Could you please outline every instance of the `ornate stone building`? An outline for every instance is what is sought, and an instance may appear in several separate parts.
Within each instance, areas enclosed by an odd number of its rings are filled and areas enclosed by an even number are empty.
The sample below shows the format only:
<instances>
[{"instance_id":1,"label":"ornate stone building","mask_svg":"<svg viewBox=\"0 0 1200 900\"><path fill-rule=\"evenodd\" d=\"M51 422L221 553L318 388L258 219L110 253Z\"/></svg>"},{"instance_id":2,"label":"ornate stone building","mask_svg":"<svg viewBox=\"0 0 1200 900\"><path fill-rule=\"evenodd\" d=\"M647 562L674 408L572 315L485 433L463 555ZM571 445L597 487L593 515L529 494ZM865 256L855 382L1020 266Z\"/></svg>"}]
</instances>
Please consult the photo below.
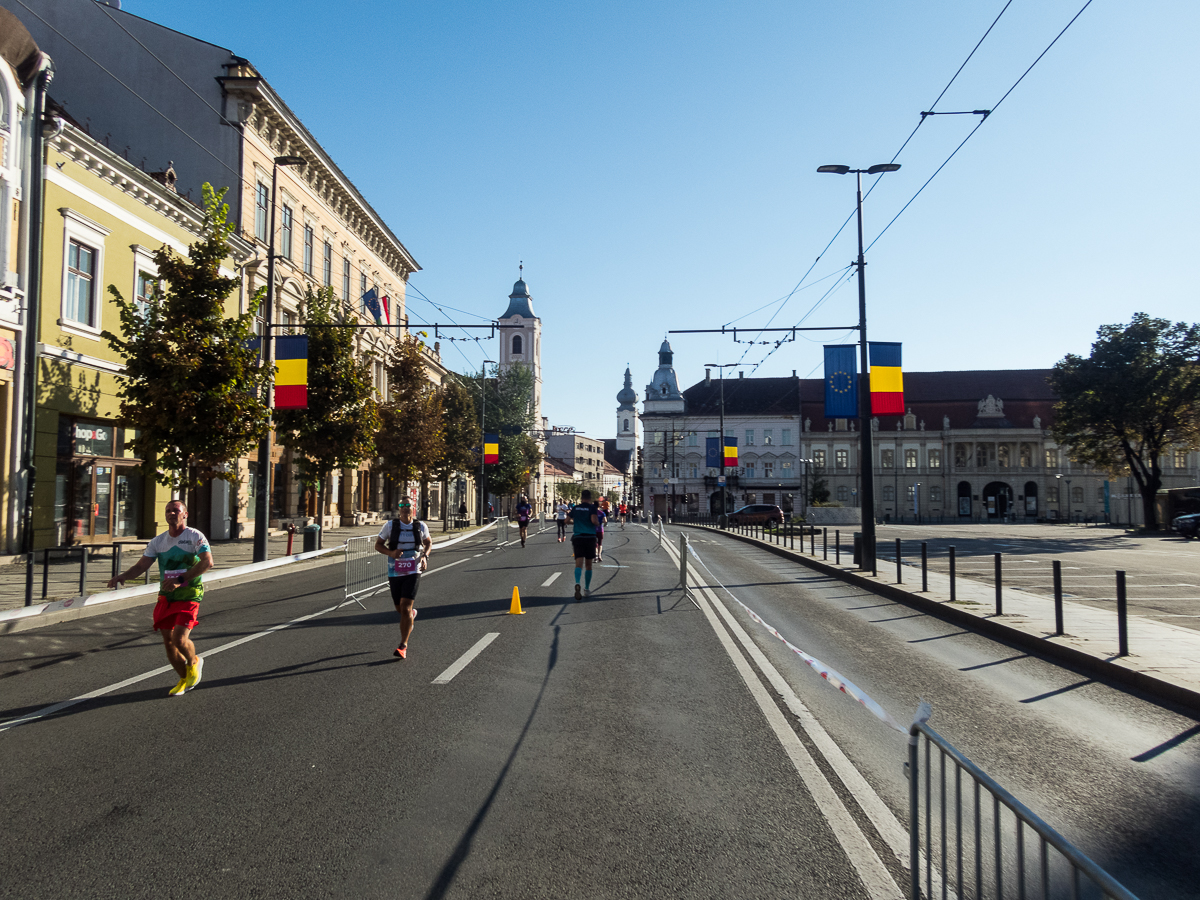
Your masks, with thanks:
<instances>
[{"instance_id":1,"label":"ornate stone building","mask_svg":"<svg viewBox=\"0 0 1200 900\"><path fill-rule=\"evenodd\" d=\"M876 514L882 520L906 519L1052 521L1063 519L1141 523L1141 511L1129 482L1070 460L1069 448L1060 447L1049 434L1056 398L1046 382L1049 369L904 373L906 415L872 420ZM772 503L798 515L813 479L822 478L834 503L858 507L862 473L857 419L825 419L822 379L735 377L724 380L725 435L738 439L739 467L725 470L735 504ZM709 513L717 490L717 469L706 466L705 437L717 437L722 404L719 381L710 376L674 396L672 354L664 342L658 372L649 388L642 419L645 436L644 502L648 510ZM1194 485L1200 480L1200 453L1178 450L1164 460L1164 488ZM649 401L655 389L662 399Z\"/></svg>"}]
</instances>

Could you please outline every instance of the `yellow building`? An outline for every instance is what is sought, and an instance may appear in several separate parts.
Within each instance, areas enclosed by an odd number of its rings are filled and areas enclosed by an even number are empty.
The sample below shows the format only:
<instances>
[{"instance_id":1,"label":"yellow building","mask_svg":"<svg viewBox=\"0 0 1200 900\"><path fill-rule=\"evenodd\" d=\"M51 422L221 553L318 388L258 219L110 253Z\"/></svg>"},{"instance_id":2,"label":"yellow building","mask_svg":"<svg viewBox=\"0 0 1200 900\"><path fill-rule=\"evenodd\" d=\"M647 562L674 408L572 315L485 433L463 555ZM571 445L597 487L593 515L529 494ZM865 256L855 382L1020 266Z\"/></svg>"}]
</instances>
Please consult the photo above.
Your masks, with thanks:
<instances>
[{"instance_id":1,"label":"yellow building","mask_svg":"<svg viewBox=\"0 0 1200 900\"><path fill-rule=\"evenodd\" d=\"M65 122L61 133L49 141L45 171L45 211L43 219L42 304L37 366L36 466L38 474L34 507L34 547L39 548L79 543L92 544L151 537L166 526L159 518L169 491L138 471L129 443L133 435L115 423L119 411L118 382L124 362L100 335L105 330L120 333L118 310L107 290L111 284L127 299L148 297L156 272L152 254L164 245L184 256L202 228L202 210L173 191L174 172L148 174ZM231 242L236 259L227 260L222 274L236 276L236 266L251 253L249 245L236 236ZM228 509L233 493L219 481L208 495L216 510ZM233 315L246 300L236 294L228 299L227 311Z\"/></svg>"}]
</instances>

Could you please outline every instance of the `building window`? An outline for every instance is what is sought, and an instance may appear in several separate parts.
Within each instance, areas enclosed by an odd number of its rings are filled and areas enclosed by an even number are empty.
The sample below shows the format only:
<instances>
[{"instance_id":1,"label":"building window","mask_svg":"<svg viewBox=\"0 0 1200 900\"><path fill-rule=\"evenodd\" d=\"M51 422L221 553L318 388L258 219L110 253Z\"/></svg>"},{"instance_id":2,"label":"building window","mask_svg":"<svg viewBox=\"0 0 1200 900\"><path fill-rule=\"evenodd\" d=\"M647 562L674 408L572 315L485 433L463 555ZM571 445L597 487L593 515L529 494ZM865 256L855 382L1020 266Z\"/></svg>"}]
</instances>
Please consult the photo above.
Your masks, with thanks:
<instances>
[{"instance_id":1,"label":"building window","mask_svg":"<svg viewBox=\"0 0 1200 900\"><path fill-rule=\"evenodd\" d=\"M1071 490L1071 502L1077 504L1082 504L1084 501L1084 492L1082 487L1073 487Z\"/></svg>"},{"instance_id":2,"label":"building window","mask_svg":"<svg viewBox=\"0 0 1200 900\"><path fill-rule=\"evenodd\" d=\"M781 433L782 439L782 445L786 446L790 446L792 444L791 435L791 429L782 429Z\"/></svg>"},{"instance_id":3,"label":"building window","mask_svg":"<svg viewBox=\"0 0 1200 900\"><path fill-rule=\"evenodd\" d=\"M364 271L360 276L360 295L366 295L368 288L368 281L367 276Z\"/></svg>"},{"instance_id":4,"label":"building window","mask_svg":"<svg viewBox=\"0 0 1200 900\"><path fill-rule=\"evenodd\" d=\"M744 465L744 475L748 478L756 478L756 463L748 461Z\"/></svg>"},{"instance_id":5,"label":"building window","mask_svg":"<svg viewBox=\"0 0 1200 900\"><path fill-rule=\"evenodd\" d=\"M623 425L622 429L624 433L629 431L629 418L624 418L623 421Z\"/></svg>"},{"instance_id":6,"label":"building window","mask_svg":"<svg viewBox=\"0 0 1200 900\"><path fill-rule=\"evenodd\" d=\"M350 303L351 279L351 262L348 257L344 257L343 261L342 276L342 284L343 302Z\"/></svg>"},{"instance_id":7,"label":"building window","mask_svg":"<svg viewBox=\"0 0 1200 900\"><path fill-rule=\"evenodd\" d=\"M1054 503L1058 503L1059 499L1059 488L1056 486L1049 486L1047 489L1047 501Z\"/></svg>"},{"instance_id":8,"label":"building window","mask_svg":"<svg viewBox=\"0 0 1200 900\"><path fill-rule=\"evenodd\" d=\"M139 317L145 319L148 315L150 302L156 282L156 276L141 270L137 272L136 293L134 301Z\"/></svg>"},{"instance_id":9,"label":"building window","mask_svg":"<svg viewBox=\"0 0 1200 900\"><path fill-rule=\"evenodd\" d=\"M941 451L937 449L932 449L928 451L928 465L930 469L940 469L941 465Z\"/></svg>"},{"instance_id":10,"label":"building window","mask_svg":"<svg viewBox=\"0 0 1200 900\"><path fill-rule=\"evenodd\" d=\"M698 432L689 432L688 437L688 447L698 447Z\"/></svg>"},{"instance_id":11,"label":"building window","mask_svg":"<svg viewBox=\"0 0 1200 900\"><path fill-rule=\"evenodd\" d=\"M954 449L955 467L964 469L967 465L968 452L967 451L967 445L963 444L956 444Z\"/></svg>"},{"instance_id":12,"label":"building window","mask_svg":"<svg viewBox=\"0 0 1200 900\"><path fill-rule=\"evenodd\" d=\"M1045 449L1045 467L1049 469L1058 467L1058 453L1057 449Z\"/></svg>"},{"instance_id":13,"label":"building window","mask_svg":"<svg viewBox=\"0 0 1200 900\"><path fill-rule=\"evenodd\" d=\"M653 443L657 445L662 445L664 442L664 432L653 432Z\"/></svg>"},{"instance_id":14,"label":"building window","mask_svg":"<svg viewBox=\"0 0 1200 900\"><path fill-rule=\"evenodd\" d=\"M268 220L269 190L265 184L259 182L256 186L255 227L255 237L262 242L267 242Z\"/></svg>"},{"instance_id":15,"label":"building window","mask_svg":"<svg viewBox=\"0 0 1200 900\"><path fill-rule=\"evenodd\" d=\"M907 502L912 503L914 502L915 495L916 491L914 486L911 485L906 487L906 496Z\"/></svg>"},{"instance_id":16,"label":"building window","mask_svg":"<svg viewBox=\"0 0 1200 900\"><path fill-rule=\"evenodd\" d=\"M773 469L774 463L770 461L763 461L763 478L769 478L773 477L774 473Z\"/></svg>"},{"instance_id":17,"label":"building window","mask_svg":"<svg viewBox=\"0 0 1200 900\"><path fill-rule=\"evenodd\" d=\"M931 486L929 492L929 497L931 502L941 502L941 490L940 486Z\"/></svg>"},{"instance_id":18,"label":"building window","mask_svg":"<svg viewBox=\"0 0 1200 900\"><path fill-rule=\"evenodd\" d=\"M826 451L823 449L818 449L813 451L813 464L816 469L824 469L826 464Z\"/></svg>"},{"instance_id":19,"label":"building window","mask_svg":"<svg viewBox=\"0 0 1200 900\"><path fill-rule=\"evenodd\" d=\"M281 219L280 240L280 255L290 260L292 258L293 246L293 210L288 204L282 204L280 212Z\"/></svg>"},{"instance_id":20,"label":"building window","mask_svg":"<svg viewBox=\"0 0 1200 900\"><path fill-rule=\"evenodd\" d=\"M65 319L95 328L99 327L96 305L95 290L95 282L97 274L97 250L74 240L69 240L68 251L66 289L64 294L63 311Z\"/></svg>"},{"instance_id":21,"label":"building window","mask_svg":"<svg viewBox=\"0 0 1200 900\"><path fill-rule=\"evenodd\" d=\"M512 354L517 355L522 354L522 339L520 335L514 335L512 339Z\"/></svg>"},{"instance_id":22,"label":"building window","mask_svg":"<svg viewBox=\"0 0 1200 900\"><path fill-rule=\"evenodd\" d=\"M314 271L313 269L314 261L313 257L314 253L314 232L311 226L305 224L303 235L304 242L303 251L303 269L306 275L312 276Z\"/></svg>"},{"instance_id":23,"label":"building window","mask_svg":"<svg viewBox=\"0 0 1200 900\"><path fill-rule=\"evenodd\" d=\"M763 428L763 445L773 445L773 429L769 428Z\"/></svg>"},{"instance_id":24,"label":"building window","mask_svg":"<svg viewBox=\"0 0 1200 900\"><path fill-rule=\"evenodd\" d=\"M883 488L883 500L886 502L895 502L895 490L893 485L885 485Z\"/></svg>"},{"instance_id":25,"label":"building window","mask_svg":"<svg viewBox=\"0 0 1200 900\"><path fill-rule=\"evenodd\" d=\"M1105 491L1102 485L1101 487L1097 488L1097 494L1096 499L1098 504L1103 504L1105 497Z\"/></svg>"},{"instance_id":26,"label":"building window","mask_svg":"<svg viewBox=\"0 0 1200 900\"><path fill-rule=\"evenodd\" d=\"M745 434L745 440L746 446L753 446L755 443L755 433L753 429L746 429Z\"/></svg>"},{"instance_id":27,"label":"building window","mask_svg":"<svg viewBox=\"0 0 1200 900\"><path fill-rule=\"evenodd\" d=\"M835 460L837 469L849 469L849 451L845 449L840 449L836 451L836 456Z\"/></svg>"},{"instance_id":28,"label":"building window","mask_svg":"<svg viewBox=\"0 0 1200 900\"><path fill-rule=\"evenodd\" d=\"M323 284L327 287L332 286L332 271L333 249L331 244L326 240L323 246Z\"/></svg>"},{"instance_id":29,"label":"building window","mask_svg":"<svg viewBox=\"0 0 1200 900\"><path fill-rule=\"evenodd\" d=\"M1032 468L1032 447L1028 444L1024 443L1020 445L1019 460L1019 466L1022 468Z\"/></svg>"},{"instance_id":30,"label":"building window","mask_svg":"<svg viewBox=\"0 0 1200 900\"><path fill-rule=\"evenodd\" d=\"M885 469L890 469L894 467L894 451L891 449L881 449L880 453L881 467Z\"/></svg>"},{"instance_id":31,"label":"building window","mask_svg":"<svg viewBox=\"0 0 1200 900\"><path fill-rule=\"evenodd\" d=\"M784 478L790 478L792 475L792 471L793 465L791 460L783 460L781 463L781 476Z\"/></svg>"},{"instance_id":32,"label":"building window","mask_svg":"<svg viewBox=\"0 0 1200 900\"><path fill-rule=\"evenodd\" d=\"M976 446L975 460L977 469L987 467L989 458L988 445L980 444Z\"/></svg>"},{"instance_id":33,"label":"building window","mask_svg":"<svg viewBox=\"0 0 1200 900\"><path fill-rule=\"evenodd\" d=\"M850 491L848 486L844 485L841 485L837 487L836 495L838 502L847 502L850 498Z\"/></svg>"},{"instance_id":34,"label":"building window","mask_svg":"<svg viewBox=\"0 0 1200 900\"><path fill-rule=\"evenodd\" d=\"M997 457L998 465L1003 468L1009 467L1010 461L1010 449L1008 444L1000 444L997 449Z\"/></svg>"},{"instance_id":35,"label":"building window","mask_svg":"<svg viewBox=\"0 0 1200 900\"><path fill-rule=\"evenodd\" d=\"M690 468L690 477L694 479L698 477L698 471L696 466L692 465Z\"/></svg>"},{"instance_id":36,"label":"building window","mask_svg":"<svg viewBox=\"0 0 1200 900\"><path fill-rule=\"evenodd\" d=\"M916 469L918 466L918 451L915 449L908 449L904 451L905 455L905 469Z\"/></svg>"},{"instance_id":37,"label":"building window","mask_svg":"<svg viewBox=\"0 0 1200 900\"><path fill-rule=\"evenodd\" d=\"M1187 459L1188 451L1185 449L1174 449L1174 468L1179 469L1187 469Z\"/></svg>"}]
</instances>

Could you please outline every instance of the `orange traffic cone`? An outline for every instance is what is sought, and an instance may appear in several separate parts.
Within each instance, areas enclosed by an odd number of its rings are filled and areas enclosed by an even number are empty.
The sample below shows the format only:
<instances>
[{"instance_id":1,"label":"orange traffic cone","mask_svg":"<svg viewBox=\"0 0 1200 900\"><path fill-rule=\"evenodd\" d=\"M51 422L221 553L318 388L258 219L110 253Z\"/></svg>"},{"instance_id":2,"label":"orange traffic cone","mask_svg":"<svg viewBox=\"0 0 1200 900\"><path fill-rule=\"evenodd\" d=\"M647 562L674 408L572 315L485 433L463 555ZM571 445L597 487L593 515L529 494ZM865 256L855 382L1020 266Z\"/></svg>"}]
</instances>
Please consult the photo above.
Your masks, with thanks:
<instances>
[{"instance_id":1,"label":"orange traffic cone","mask_svg":"<svg viewBox=\"0 0 1200 900\"><path fill-rule=\"evenodd\" d=\"M524 614L521 604L518 587L514 586L512 596L509 614Z\"/></svg>"}]
</instances>

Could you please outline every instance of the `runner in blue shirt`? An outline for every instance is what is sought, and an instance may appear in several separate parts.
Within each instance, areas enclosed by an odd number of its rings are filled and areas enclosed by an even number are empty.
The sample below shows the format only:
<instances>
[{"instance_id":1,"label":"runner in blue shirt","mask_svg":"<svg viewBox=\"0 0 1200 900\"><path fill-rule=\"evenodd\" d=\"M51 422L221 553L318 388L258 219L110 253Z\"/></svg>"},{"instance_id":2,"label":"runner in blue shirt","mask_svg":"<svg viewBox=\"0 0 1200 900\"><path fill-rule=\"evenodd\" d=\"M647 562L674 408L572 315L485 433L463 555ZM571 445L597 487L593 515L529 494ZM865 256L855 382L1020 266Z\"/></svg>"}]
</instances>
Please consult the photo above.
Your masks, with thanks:
<instances>
[{"instance_id":1,"label":"runner in blue shirt","mask_svg":"<svg viewBox=\"0 0 1200 900\"><path fill-rule=\"evenodd\" d=\"M568 516L568 520L573 526L572 546L575 558L575 583L574 597L577 602L584 596L589 596L592 577L592 566L596 551L596 531L598 520L595 509L591 503L591 492L585 489L581 494L581 502L572 509ZM586 578L581 592L580 579L585 566Z\"/></svg>"}]
</instances>

